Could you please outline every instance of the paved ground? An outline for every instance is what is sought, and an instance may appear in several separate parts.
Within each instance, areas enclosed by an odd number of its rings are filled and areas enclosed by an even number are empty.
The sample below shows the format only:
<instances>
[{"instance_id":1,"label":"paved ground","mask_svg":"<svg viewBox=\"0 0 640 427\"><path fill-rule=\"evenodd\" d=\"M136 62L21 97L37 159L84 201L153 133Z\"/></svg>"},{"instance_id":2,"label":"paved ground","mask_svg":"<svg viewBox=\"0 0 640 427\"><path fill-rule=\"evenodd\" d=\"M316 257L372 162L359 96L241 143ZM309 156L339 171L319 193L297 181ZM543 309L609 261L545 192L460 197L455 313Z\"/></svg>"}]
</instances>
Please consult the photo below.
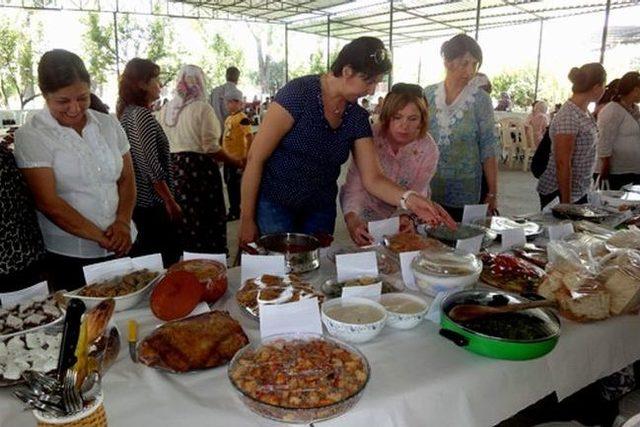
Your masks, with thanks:
<instances>
[{"instance_id":1,"label":"paved ground","mask_svg":"<svg viewBox=\"0 0 640 427\"><path fill-rule=\"evenodd\" d=\"M498 207L502 215L509 215L520 214L539 211L539 207L538 196L535 188L537 181L530 172L524 172L520 169L508 169L502 166L499 175L499 202ZM237 251L237 237L239 221L229 222L227 227L228 239L228 246L231 253L231 259L235 259L235 255ZM334 236L335 241L339 243L349 243L350 239L340 212L339 217L336 222L336 228ZM343 183L346 175L347 165L344 165L342 171L339 181L339 185Z\"/></svg>"}]
</instances>

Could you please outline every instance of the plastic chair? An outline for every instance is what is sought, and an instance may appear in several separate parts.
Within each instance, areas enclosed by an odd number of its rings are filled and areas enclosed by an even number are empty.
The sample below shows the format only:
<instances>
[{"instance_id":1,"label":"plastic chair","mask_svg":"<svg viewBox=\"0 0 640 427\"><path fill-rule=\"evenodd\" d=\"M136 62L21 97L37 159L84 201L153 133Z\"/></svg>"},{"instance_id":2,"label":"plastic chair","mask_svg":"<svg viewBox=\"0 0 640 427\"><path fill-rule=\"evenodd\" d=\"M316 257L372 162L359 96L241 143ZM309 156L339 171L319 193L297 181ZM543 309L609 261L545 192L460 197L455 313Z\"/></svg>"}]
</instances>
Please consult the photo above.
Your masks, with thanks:
<instances>
[{"instance_id":1,"label":"plastic chair","mask_svg":"<svg viewBox=\"0 0 640 427\"><path fill-rule=\"evenodd\" d=\"M511 118L504 118L499 121L500 125L500 137L502 152L502 161L507 164L509 168L513 167L513 163L518 159L518 148L517 141L518 137L517 133L517 122Z\"/></svg>"},{"instance_id":2,"label":"plastic chair","mask_svg":"<svg viewBox=\"0 0 640 427\"><path fill-rule=\"evenodd\" d=\"M522 127L522 132L521 134L523 137L520 142L520 148L522 152L523 171L528 171L537 147L534 139L534 135L532 126L523 124Z\"/></svg>"}]
</instances>

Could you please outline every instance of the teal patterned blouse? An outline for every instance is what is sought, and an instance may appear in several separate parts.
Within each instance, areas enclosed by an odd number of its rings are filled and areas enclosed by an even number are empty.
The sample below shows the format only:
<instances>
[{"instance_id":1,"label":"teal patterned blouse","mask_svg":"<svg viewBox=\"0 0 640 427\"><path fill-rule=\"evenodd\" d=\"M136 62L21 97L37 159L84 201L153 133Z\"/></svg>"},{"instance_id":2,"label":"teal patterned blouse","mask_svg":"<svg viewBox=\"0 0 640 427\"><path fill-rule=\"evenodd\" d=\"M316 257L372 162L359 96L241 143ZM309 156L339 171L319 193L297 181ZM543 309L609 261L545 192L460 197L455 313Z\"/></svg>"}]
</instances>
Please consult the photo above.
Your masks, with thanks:
<instances>
[{"instance_id":1,"label":"teal patterned blouse","mask_svg":"<svg viewBox=\"0 0 640 427\"><path fill-rule=\"evenodd\" d=\"M429 131L438 145L440 156L436 173L431 182L432 200L445 206L461 208L468 204L477 204L480 198L482 171L482 162L488 158L495 157L497 152L497 141L492 103L487 93L480 89L472 81L451 105L447 106L444 101L444 82L426 87L424 92L429 104Z\"/></svg>"}]
</instances>

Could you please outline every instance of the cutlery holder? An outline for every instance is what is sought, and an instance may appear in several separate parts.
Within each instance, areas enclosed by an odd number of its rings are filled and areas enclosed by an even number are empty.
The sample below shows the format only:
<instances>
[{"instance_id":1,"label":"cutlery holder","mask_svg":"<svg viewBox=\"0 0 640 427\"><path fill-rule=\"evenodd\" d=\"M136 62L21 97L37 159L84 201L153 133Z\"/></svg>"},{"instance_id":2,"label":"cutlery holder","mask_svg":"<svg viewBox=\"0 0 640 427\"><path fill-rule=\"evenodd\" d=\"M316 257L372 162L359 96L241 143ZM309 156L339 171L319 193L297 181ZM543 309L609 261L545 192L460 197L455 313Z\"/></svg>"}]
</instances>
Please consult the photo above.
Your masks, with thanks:
<instances>
[{"instance_id":1,"label":"cutlery holder","mask_svg":"<svg viewBox=\"0 0 640 427\"><path fill-rule=\"evenodd\" d=\"M39 411L33 411L38 427L107 427L108 425L106 413L103 402L103 397L101 393L91 405L78 413L67 417L54 417L44 414Z\"/></svg>"}]
</instances>

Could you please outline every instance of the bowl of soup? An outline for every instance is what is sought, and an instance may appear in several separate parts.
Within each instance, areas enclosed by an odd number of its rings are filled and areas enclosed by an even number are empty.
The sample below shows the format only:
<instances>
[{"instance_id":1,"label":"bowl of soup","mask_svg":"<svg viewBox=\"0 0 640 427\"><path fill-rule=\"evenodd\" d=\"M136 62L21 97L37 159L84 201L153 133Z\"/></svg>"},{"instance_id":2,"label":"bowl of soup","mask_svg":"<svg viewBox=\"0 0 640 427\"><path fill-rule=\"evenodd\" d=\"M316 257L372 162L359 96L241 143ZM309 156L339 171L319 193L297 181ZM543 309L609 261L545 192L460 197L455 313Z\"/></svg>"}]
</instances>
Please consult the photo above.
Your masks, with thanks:
<instances>
[{"instance_id":1,"label":"bowl of soup","mask_svg":"<svg viewBox=\"0 0 640 427\"><path fill-rule=\"evenodd\" d=\"M338 298L323 304L321 314L323 323L330 335L349 342L356 343L362 343L370 340L376 337L383 329L388 316L384 307L380 304L367 298L351 297L347 298Z\"/></svg>"},{"instance_id":2,"label":"bowl of soup","mask_svg":"<svg viewBox=\"0 0 640 427\"><path fill-rule=\"evenodd\" d=\"M425 299L417 295L402 293L389 293L381 296L379 303L386 309L388 317L386 324L393 328L400 329L410 329L417 326L423 320L427 313L430 305Z\"/></svg>"}]
</instances>

